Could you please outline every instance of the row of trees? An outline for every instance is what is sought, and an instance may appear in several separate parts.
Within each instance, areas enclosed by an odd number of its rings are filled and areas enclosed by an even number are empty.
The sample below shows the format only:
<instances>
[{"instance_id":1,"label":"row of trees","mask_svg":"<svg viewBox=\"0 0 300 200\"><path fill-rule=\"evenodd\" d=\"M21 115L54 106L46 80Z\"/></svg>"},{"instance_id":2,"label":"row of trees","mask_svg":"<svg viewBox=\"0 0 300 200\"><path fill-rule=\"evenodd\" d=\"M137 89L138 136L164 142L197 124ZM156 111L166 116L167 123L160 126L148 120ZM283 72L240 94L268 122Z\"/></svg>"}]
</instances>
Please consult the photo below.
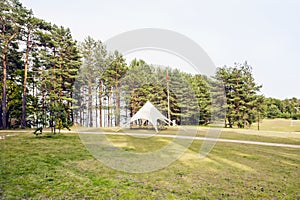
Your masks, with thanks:
<instances>
[{"instance_id":1,"label":"row of trees","mask_svg":"<svg viewBox=\"0 0 300 200\"><path fill-rule=\"evenodd\" d=\"M265 99L264 110L264 116L268 118L274 119L275 118L281 118L290 119L290 118L295 120L300 119L300 99L294 98L282 100L277 99L273 98L267 98Z\"/></svg>"},{"instance_id":2,"label":"row of trees","mask_svg":"<svg viewBox=\"0 0 300 200\"><path fill-rule=\"evenodd\" d=\"M150 65L144 61L135 59L127 66L123 57L117 51L113 54L107 54L105 47L100 41L95 41L91 38L87 38L82 45L82 49L89 49L88 53L83 58L83 68L78 80L84 80L87 82L79 81L79 89L81 96L78 100L78 104L77 115L81 119L77 123L87 126L120 126L120 119L124 119L123 123L128 122L127 118L134 114L149 100L157 106L162 111L165 116L168 116L167 94L168 96L166 75L168 74L168 81L170 88L170 108L171 120L175 120L179 124L197 124L206 125L212 122L214 113L224 113L223 118L225 127L231 127L236 126L240 128L247 127L265 117L271 118L280 117L299 119L299 102L296 98L289 100L279 100L265 97L259 93L262 86L256 84L252 72L252 68L247 62L241 63L236 63L230 67L225 66L217 69L215 76L210 78L202 75L193 75L182 72L176 69ZM218 88L222 84L222 91Z\"/></svg>"},{"instance_id":3,"label":"row of trees","mask_svg":"<svg viewBox=\"0 0 300 200\"><path fill-rule=\"evenodd\" d=\"M256 84L252 74L252 67L246 62L241 64L237 63L230 67L225 67L218 68L214 77L207 77L199 74L193 75L174 69L158 66L149 65L145 61L134 59L128 66L123 56L117 51L109 52L101 41L97 41L90 37L83 42L79 44L72 38L70 30L44 21L35 17L31 10L26 9L18 0L2 0L0 4L0 35L1 87L0 128L29 127L38 127L67 128L75 123L90 127L113 126L120 126L127 122L129 118L139 110L148 99L167 117L169 110L171 120L175 120L177 124L198 124L205 125L216 121L216 116L223 119L226 127L237 126L241 128L248 126L264 117L273 118L281 117L286 118L300 119L299 108L300 103L298 99L281 100L270 98L266 98L262 95L258 95L261 86ZM170 111L168 108L168 95L170 104Z\"/></svg>"},{"instance_id":4,"label":"row of trees","mask_svg":"<svg viewBox=\"0 0 300 200\"><path fill-rule=\"evenodd\" d=\"M167 116L168 110L167 100L168 96L166 77L167 69L163 67L149 65L145 61L135 59L127 66L123 57L120 53L116 52L106 54L105 48L100 41L95 41L91 38L87 38L81 46L82 48L87 50L83 57L83 67L80 71L76 88L78 92L77 100L76 117L79 124L91 127L96 126L119 126L127 122L129 117L134 114L149 100L156 106ZM207 84L200 81L203 79L201 75L193 76L181 72L178 70L169 70L170 102L171 119L175 120L179 123L192 121L193 123L198 124L200 120L195 116L199 116L199 109L197 109L197 98L194 93L191 87L192 83L200 89L197 92L199 99L203 97L202 90L208 90L208 87L201 87L201 84ZM209 94L206 94L206 98L209 98ZM207 100L207 106L209 106L209 100Z\"/></svg>"},{"instance_id":5,"label":"row of trees","mask_svg":"<svg viewBox=\"0 0 300 200\"><path fill-rule=\"evenodd\" d=\"M72 123L73 86L81 63L79 51L76 42L72 37L69 29L49 23L35 17L31 10L26 9L18 0L5 0L0 2L1 11L0 18L0 27L1 31L0 42L1 66L1 102L0 113L2 118L0 122L0 127L5 128L17 126L25 127L34 125L42 127L48 125L52 127L60 126L67 127Z\"/></svg>"}]
</instances>

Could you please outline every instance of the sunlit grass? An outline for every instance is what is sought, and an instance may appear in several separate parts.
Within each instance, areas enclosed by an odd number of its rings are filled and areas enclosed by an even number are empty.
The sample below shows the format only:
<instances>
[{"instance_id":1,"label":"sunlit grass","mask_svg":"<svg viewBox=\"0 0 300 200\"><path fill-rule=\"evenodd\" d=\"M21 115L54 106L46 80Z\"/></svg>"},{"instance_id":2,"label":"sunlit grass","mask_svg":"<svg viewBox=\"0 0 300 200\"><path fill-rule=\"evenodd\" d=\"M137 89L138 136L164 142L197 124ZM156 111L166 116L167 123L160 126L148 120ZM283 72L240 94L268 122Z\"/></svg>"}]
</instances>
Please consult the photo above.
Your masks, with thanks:
<instances>
[{"instance_id":1,"label":"sunlit grass","mask_svg":"<svg viewBox=\"0 0 300 200\"><path fill-rule=\"evenodd\" d=\"M260 130L267 131L272 131L289 132L300 132L300 120L284 119L264 119L260 124ZM258 123L256 123L251 126L251 129L256 130L257 130Z\"/></svg>"},{"instance_id":2,"label":"sunlit grass","mask_svg":"<svg viewBox=\"0 0 300 200\"><path fill-rule=\"evenodd\" d=\"M164 169L150 173L140 174L133 174L112 170L93 158L85 148L76 134L67 133L50 137L36 137L29 133L17 133L17 136L12 136L0 141L0 199L95 199L222 199L299 199L300 177L300 149L296 149L239 144L218 143L210 154L203 159L199 159L199 151L203 141L195 141L182 157ZM170 142L171 138L137 138L130 136L115 136L108 136L115 145L133 152L147 152L152 151ZM291 138L291 142L295 139Z\"/></svg>"},{"instance_id":3,"label":"sunlit grass","mask_svg":"<svg viewBox=\"0 0 300 200\"><path fill-rule=\"evenodd\" d=\"M210 130L214 130L214 128L206 127L186 126L181 127L167 127L163 130L161 130L157 133L153 130L145 129L114 128L95 128L75 129L80 131L77 133L100 133L98 132L104 133L109 132L117 135L120 134L126 135L129 134L145 134L154 135L158 134L165 135L181 135L185 136L186 135L202 137L211 137L216 138L215 132ZM292 132L279 132L259 131L250 129L236 129L222 128L224 129L217 129L220 130L220 134L218 138L226 139L241 140L257 141L264 142L282 143L291 144L300 144L300 134Z\"/></svg>"}]
</instances>

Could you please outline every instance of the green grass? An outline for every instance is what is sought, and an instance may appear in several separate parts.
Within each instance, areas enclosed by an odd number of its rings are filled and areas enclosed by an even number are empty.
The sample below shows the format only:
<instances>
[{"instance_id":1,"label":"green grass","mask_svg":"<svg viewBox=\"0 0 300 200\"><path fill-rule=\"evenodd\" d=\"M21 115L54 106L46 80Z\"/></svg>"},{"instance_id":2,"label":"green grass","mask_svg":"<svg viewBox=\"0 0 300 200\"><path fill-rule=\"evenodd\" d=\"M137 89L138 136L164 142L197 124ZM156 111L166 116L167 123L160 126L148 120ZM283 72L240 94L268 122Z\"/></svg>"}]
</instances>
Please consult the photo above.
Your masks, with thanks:
<instances>
[{"instance_id":1,"label":"green grass","mask_svg":"<svg viewBox=\"0 0 300 200\"><path fill-rule=\"evenodd\" d=\"M282 119L264 119L260 125L260 130L269 131L290 132L300 132L300 120ZM256 123L251 126L251 129L257 130L257 123Z\"/></svg>"},{"instance_id":2,"label":"green grass","mask_svg":"<svg viewBox=\"0 0 300 200\"><path fill-rule=\"evenodd\" d=\"M223 128L219 138L225 139L244 140L255 141L266 142L281 143L292 144L296 144L300 145L300 133L281 132L277 132L259 131L248 129L243 130L241 129L235 129ZM130 133L135 133L133 134L142 133L149 134L149 130L145 129L137 129L121 128L123 129L115 128L94 128L90 129L80 129L80 131L97 132L106 132L125 133L123 134ZM185 129L188 135L190 135L190 130L192 130L196 136L203 137L216 137L208 131L215 128L203 127L187 127L182 128ZM175 134L185 135L184 131L178 132L178 127L168 127L168 128L159 132L159 134L168 135L177 135ZM151 130L150 134L156 134L155 130Z\"/></svg>"},{"instance_id":3,"label":"green grass","mask_svg":"<svg viewBox=\"0 0 300 200\"><path fill-rule=\"evenodd\" d=\"M36 137L28 133L16 133L17 136L8 137L4 140L0 140L0 199L114 199L300 199L300 149L282 148L240 144L218 143L210 154L204 159L198 159L202 141L195 141L182 157L164 169L150 173L140 174L133 174L112 170L93 158L85 148L76 134L67 133L50 137ZM129 151L144 152L156 149L168 143L169 139L155 138L145 139L126 136L109 136L110 140L119 147ZM297 138L288 138L290 142L298 143ZM2 132L1 136L7 134Z\"/></svg>"},{"instance_id":4,"label":"green grass","mask_svg":"<svg viewBox=\"0 0 300 200\"><path fill-rule=\"evenodd\" d=\"M244 130L237 130L223 129L221 135L220 133L220 138L225 139L241 140L256 141L265 142L278 143L291 144L295 144L300 145L300 134L294 133L272 133L260 131ZM198 136L205 135L205 131L201 130L203 131L198 131Z\"/></svg>"},{"instance_id":5,"label":"green grass","mask_svg":"<svg viewBox=\"0 0 300 200\"><path fill-rule=\"evenodd\" d=\"M222 133L219 137L223 139L232 139L245 140L266 142L296 144L300 145L300 120L278 119L264 119L260 124L260 131L257 131L257 124L253 124L250 128L240 129L234 128L235 129L225 128L222 129ZM197 136L203 137L207 136L208 137L212 137L208 134L208 129L211 127L199 126L197 132ZM150 131L145 128L143 129L122 129L118 132L141 133L147 133ZM178 133L176 127L167 127L167 129L161 131L160 134L171 134L173 135ZM99 132L99 131L104 132L115 132L119 130L119 128L102 128L100 129L94 129L94 131ZM193 126L186 126L187 129L192 128L196 128ZM153 133L155 134L153 129ZM90 129L87 130L91 131Z\"/></svg>"}]
</instances>

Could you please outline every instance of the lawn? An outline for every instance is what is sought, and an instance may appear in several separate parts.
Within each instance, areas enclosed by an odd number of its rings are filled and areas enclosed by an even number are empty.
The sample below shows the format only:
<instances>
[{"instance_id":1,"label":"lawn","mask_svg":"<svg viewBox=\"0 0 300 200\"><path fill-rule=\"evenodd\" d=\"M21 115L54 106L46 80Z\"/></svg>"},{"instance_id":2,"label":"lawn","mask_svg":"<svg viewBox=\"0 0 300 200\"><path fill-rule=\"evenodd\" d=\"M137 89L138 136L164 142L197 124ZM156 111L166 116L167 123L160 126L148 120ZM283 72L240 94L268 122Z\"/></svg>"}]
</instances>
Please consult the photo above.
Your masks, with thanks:
<instances>
[{"instance_id":1,"label":"lawn","mask_svg":"<svg viewBox=\"0 0 300 200\"><path fill-rule=\"evenodd\" d=\"M300 132L300 120L282 119L263 119L260 125L260 130L271 131L290 132ZM254 123L251 127L251 129L257 130L257 123Z\"/></svg>"},{"instance_id":2,"label":"lawn","mask_svg":"<svg viewBox=\"0 0 300 200\"><path fill-rule=\"evenodd\" d=\"M117 171L109 168L91 156L82 143L78 135L73 133L65 133L51 137L36 137L31 133L16 133L16 136L12 136L0 141L0 199L96 199L235 199L300 199L300 149L226 143L217 143L215 147L205 159L199 159L199 150L203 141L194 141L190 147L181 158L163 169L150 173L134 174ZM115 145L127 151L140 152L151 151L170 142L170 138L161 138L157 137L147 138L137 138L129 136L107 136ZM290 143L298 143L297 138L288 138ZM237 140L238 135L227 133ZM247 138L247 133L242 135ZM1 135L7 134L2 131ZM274 138L270 136L266 138Z\"/></svg>"},{"instance_id":3,"label":"lawn","mask_svg":"<svg viewBox=\"0 0 300 200\"><path fill-rule=\"evenodd\" d=\"M222 139L245 140L253 141L268 142L290 144L295 144L300 145L300 133L292 132L282 132L264 131L260 131L249 129L241 130L243 129L238 129L222 128L219 136L218 137ZM201 137L216 138L218 131L214 131L213 132L214 128L204 127L195 127L190 126L186 127L180 128L180 132L178 127L170 127L160 132L160 134L167 135L195 135ZM121 128L123 129L115 128L95 128L89 129L79 129L79 132L103 132L101 133L107 132L119 134L156 134L155 129L149 130L147 128L141 129L137 129Z\"/></svg>"}]
</instances>

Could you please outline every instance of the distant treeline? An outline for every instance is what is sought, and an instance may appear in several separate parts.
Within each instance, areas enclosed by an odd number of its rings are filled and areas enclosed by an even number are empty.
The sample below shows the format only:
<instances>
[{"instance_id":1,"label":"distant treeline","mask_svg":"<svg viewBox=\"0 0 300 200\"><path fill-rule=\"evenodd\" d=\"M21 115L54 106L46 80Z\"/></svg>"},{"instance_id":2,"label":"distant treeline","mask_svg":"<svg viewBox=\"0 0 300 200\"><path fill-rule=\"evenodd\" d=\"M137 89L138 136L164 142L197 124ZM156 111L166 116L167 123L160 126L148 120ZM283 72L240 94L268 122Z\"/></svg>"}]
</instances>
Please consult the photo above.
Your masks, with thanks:
<instances>
[{"instance_id":1,"label":"distant treeline","mask_svg":"<svg viewBox=\"0 0 300 200\"><path fill-rule=\"evenodd\" d=\"M120 126L131 116L148 100L154 104L167 116L169 110L171 120L175 120L177 124L197 124L206 125L211 123L214 113L223 112L224 126L233 127L246 127L262 118L287 118L300 119L300 114L299 110L300 100L295 98L284 100L269 98L257 94L261 87L255 83L251 66L246 62L241 64L236 63L231 67L225 67L218 68L214 77L208 77L201 75L193 75L169 68L153 66L135 58L128 66L119 51L109 52L101 41L97 41L89 37L83 42L78 44L72 37L70 30L37 18L17 0L1 0L0 5L0 35L1 87L0 128L37 127L67 128L75 123L90 127L111 126ZM222 90L216 90L220 85L222 85ZM170 110L168 106L168 95L170 103ZM167 80L170 88L167 91Z\"/></svg>"},{"instance_id":2,"label":"distant treeline","mask_svg":"<svg viewBox=\"0 0 300 200\"><path fill-rule=\"evenodd\" d=\"M287 119L300 120L300 100L296 98L281 100L273 98L265 98L264 104L264 108L263 113L265 118L266 117L271 119L278 118L283 118Z\"/></svg>"}]
</instances>

